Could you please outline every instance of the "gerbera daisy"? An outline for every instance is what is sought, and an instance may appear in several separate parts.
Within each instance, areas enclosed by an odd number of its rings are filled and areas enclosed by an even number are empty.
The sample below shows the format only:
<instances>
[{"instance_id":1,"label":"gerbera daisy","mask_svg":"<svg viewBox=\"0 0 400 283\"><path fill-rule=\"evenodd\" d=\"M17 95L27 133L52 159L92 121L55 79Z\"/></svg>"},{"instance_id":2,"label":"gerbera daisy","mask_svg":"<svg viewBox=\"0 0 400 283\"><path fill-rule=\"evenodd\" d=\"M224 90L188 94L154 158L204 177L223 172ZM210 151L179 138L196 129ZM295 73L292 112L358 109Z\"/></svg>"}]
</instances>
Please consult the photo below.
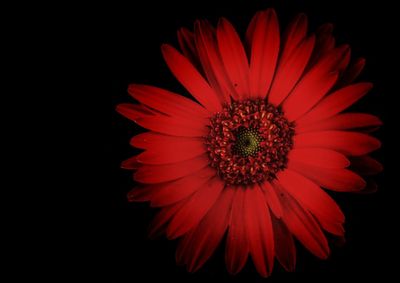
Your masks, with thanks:
<instances>
[{"instance_id":1,"label":"gerbera daisy","mask_svg":"<svg viewBox=\"0 0 400 283\"><path fill-rule=\"evenodd\" d=\"M353 83L365 64L365 59L359 59L350 64L350 49L348 45L335 46L331 24L322 25L315 34L307 34L307 17L302 14L296 17L281 37L276 12L271 9L256 13L249 26L244 44L230 23L222 18L215 30L207 21L196 21L193 32L183 28L177 33L181 52L166 44L162 45L162 53L171 72L195 99L189 99L175 93L152 86L134 84L129 86L129 92L140 104L121 104L116 108L120 113L149 131L132 138L131 145L145 151L121 163L123 168L134 170L134 180L140 185L127 194L130 201L150 201L152 206L161 208L150 229L152 236L164 231L169 239L181 239L176 254L177 263L186 264L189 271L198 270L209 258L226 234L225 260L228 271L233 274L239 273L250 256L259 274L265 277L271 274L275 258L288 271L294 270L296 259L295 238L317 257L325 260L331 252L325 233L343 237L345 217L338 206L323 189L344 192L357 192L374 189L374 185L366 182L361 176L379 172L382 165L367 155L380 147L380 142L368 134L382 124L377 117L367 114L342 112L366 94L373 86L369 83Z\"/></svg>"}]
</instances>

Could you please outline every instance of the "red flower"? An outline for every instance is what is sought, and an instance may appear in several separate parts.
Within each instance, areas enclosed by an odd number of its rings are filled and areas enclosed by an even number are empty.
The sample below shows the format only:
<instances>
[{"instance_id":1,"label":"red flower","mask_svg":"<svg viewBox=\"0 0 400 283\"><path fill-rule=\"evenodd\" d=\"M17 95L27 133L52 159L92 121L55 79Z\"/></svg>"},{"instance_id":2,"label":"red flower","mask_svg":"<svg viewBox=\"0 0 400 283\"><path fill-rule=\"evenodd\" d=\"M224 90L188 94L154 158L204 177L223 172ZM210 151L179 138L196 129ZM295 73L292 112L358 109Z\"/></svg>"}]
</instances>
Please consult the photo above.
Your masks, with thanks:
<instances>
[{"instance_id":1,"label":"red flower","mask_svg":"<svg viewBox=\"0 0 400 283\"><path fill-rule=\"evenodd\" d=\"M197 21L193 33L183 28L177 33L182 53L168 45L162 45L162 52L169 69L196 101L156 87L141 85L130 85L129 92L140 104L122 104L116 109L123 115L150 131L134 137L130 143L145 151L123 162L122 167L135 170L134 179L141 185L128 194L130 201L150 201L152 206L161 208L151 227L151 236L164 231L169 239L181 238L176 256L178 263L186 264L190 272L200 268L212 254L226 233L226 263L228 271L234 274L240 271L250 255L258 272L263 276L271 274L275 257L286 270L294 271L296 261L295 238L317 257L326 259L330 251L324 231L343 238L344 216L339 207L323 189L344 192L357 192L375 189L360 176L374 174L381 170L381 165L367 155L380 147L380 142L368 134L382 124L377 117L367 114L342 112L366 94L373 86L369 83L352 83L364 67L365 59L359 59L350 65L350 49L348 45L335 46L331 24L324 25L314 34L307 34L307 17L300 14L288 27L281 38L275 11L271 9L256 14L248 28L244 47L236 31L227 20L221 18L215 30L207 21Z\"/></svg>"}]
</instances>

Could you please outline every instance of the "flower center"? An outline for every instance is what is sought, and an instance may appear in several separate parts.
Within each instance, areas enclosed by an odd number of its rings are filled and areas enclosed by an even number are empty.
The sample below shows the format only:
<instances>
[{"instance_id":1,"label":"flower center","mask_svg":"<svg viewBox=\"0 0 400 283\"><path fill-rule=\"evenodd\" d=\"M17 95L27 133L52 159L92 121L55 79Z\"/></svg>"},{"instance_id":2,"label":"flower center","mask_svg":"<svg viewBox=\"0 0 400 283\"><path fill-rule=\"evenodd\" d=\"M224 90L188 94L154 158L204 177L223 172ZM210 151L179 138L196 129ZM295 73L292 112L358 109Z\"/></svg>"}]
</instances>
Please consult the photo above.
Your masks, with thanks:
<instances>
[{"instance_id":1,"label":"flower center","mask_svg":"<svg viewBox=\"0 0 400 283\"><path fill-rule=\"evenodd\" d=\"M260 149L260 143L262 140L258 133L258 131L254 129L247 128L241 127L238 131L236 135L236 142L233 147L233 152L244 157L250 156L254 156Z\"/></svg>"},{"instance_id":2,"label":"flower center","mask_svg":"<svg viewBox=\"0 0 400 283\"><path fill-rule=\"evenodd\" d=\"M215 114L210 120L209 133L205 140L211 164L217 171L219 176L229 185L246 185L274 179L277 172L284 169L287 163L287 155L293 146L294 124L289 122L283 115L282 111L262 99L253 99L239 102L235 101L230 104L223 107L222 111Z\"/></svg>"}]
</instances>

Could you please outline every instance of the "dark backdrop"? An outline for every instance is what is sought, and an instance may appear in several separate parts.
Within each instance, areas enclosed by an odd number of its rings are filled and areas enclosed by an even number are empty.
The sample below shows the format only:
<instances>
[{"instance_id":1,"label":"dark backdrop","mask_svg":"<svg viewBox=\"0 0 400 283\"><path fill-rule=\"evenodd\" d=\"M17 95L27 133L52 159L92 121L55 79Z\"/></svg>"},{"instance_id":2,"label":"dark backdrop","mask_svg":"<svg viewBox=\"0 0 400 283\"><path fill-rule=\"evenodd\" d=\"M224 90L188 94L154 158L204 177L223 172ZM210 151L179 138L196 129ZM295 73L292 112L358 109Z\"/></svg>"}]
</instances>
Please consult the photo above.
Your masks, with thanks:
<instances>
[{"instance_id":1,"label":"dark backdrop","mask_svg":"<svg viewBox=\"0 0 400 283\"><path fill-rule=\"evenodd\" d=\"M209 19L214 25L220 16L227 17L243 35L248 23L256 11L270 7L276 7L281 26L285 26L299 11L308 14L311 31L326 22L334 23L337 42L351 44L353 58L361 56L367 58L367 65L360 79L373 82L375 86L371 93L355 106L356 110L372 113L381 117L386 125L375 134L384 142L384 146L373 155L386 165L385 172L376 177L380 191L371 195L332 194L346 215L346 244L339 247L332 246L332 255L325 261L316 259L298 244L298 256L296 273L285 273L277 263L269 282L303 279L333 279L344 280L350 277L359 280L384 277L391 271L397 259L389 259L393 254L395 234L392 228L396 223L393 216L395 212L393 188L385 177L390 171L384 159L388 147L390 127L389 111L385 111L384 103L393 93L389 86L390 69L395 58L392 54L395 17L389 1L374 2L341 0L333 1L269 1L265 0L213 1L154 1L134 1L127 6L105 5L98 16L100 32L105 52L98 55L98 62L107 62L107 78L104 82L107 97L111 96L108 112L110 116L111 138L104 146L109 157L109 181L102 184L106 197L110 226L104 226L107 253L104 259L105 269L99 270L100 274L106 273L112 276L109 282L154 282L161 281L204 282L208 281L231 282L263 282L250 262L238 276L228 276L224 264L224 244L201 270L193 274L188 273L185 268L176 265L174 257L176 242L164 239L148 240L146 232L148 225L155 212L147 203L127 203L126 194L134 185L130 172L119 168L119 163L137 152L128 144L131 137L143 130L115 112L115 107L118 103L134 101L125 92L129 83L141 83L155 85L179 92L183 90L167 69L160 52L160 44L167 42L177 46L176 32L179 27L191 27L195 19Z\"/></svg>"}]
</instances>

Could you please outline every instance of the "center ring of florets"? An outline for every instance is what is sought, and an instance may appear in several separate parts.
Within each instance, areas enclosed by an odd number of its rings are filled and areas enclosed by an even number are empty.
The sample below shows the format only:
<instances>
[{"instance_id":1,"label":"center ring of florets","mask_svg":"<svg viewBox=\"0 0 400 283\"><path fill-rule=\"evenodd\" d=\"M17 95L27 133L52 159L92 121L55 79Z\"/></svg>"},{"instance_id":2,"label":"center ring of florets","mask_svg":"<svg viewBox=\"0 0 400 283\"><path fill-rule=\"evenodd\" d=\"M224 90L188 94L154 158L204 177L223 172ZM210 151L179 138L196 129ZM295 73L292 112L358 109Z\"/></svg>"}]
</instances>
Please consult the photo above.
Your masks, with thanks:
<instances>
[{"instance_id":1,"label":"center ring of florets","mask_svg":"<svg viewBox=\"0 0 400 283\"><path fill-rule=\"evenodd\" d=\"M259 183L265 180L270 181L275 178L276 173L286 167L287 161L287 155L293 145L294 125L285 118L281 110L261 99L253 99L255 100L236 101L224 106L221 112L216 113L210 120L209 133L205 140L209 157L211 161L211 166L217 170L219 176L229 185L246 185L255 183Z\"/></svg>"}]
</instances>

